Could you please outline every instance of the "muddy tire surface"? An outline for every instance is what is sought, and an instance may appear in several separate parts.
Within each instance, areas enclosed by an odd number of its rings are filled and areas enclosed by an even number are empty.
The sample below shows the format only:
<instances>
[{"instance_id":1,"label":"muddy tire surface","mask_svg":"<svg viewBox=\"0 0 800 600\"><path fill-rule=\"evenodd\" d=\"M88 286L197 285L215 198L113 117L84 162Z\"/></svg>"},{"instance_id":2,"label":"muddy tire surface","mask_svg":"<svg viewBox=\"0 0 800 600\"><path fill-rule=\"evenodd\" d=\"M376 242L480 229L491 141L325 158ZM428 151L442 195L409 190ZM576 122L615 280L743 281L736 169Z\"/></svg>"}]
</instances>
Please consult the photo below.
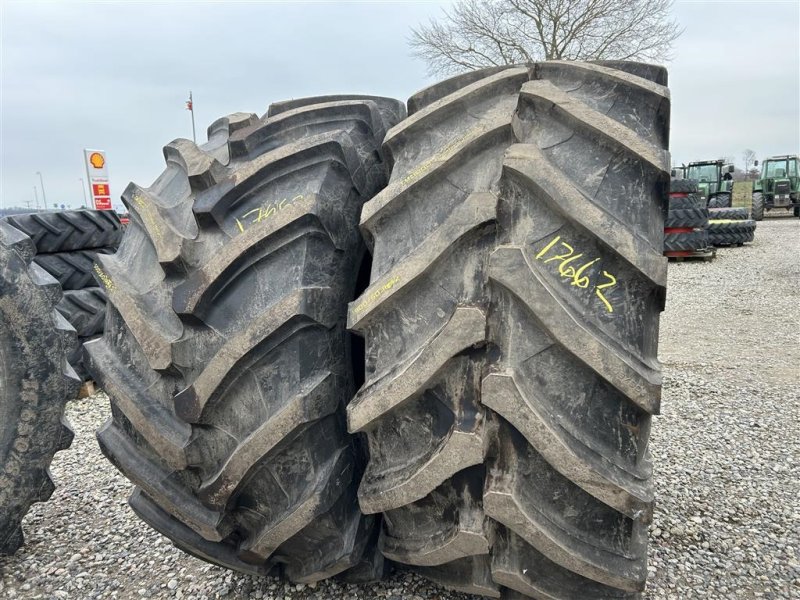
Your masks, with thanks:
<instances>
[{"instance_id":1,"label":"muddy tire surface","mask_svg":"<svg viewBox=\"0 0 800 600\"><path fill-rule=\"evenodd\" d=\"M364 206L360 222L373 252L370 287L350 305L348 326L365 337L366 381L347 409L349 430L367 437L370 459L358 492L362 511L384 515L379 544L383 555L451 588L490 597L625 598L643 589L646 575L646 537L653 504L652 475L647 446L651 415L658 413L661 379L656 353L659 317L665 296L666 262L662 250L669 186L669 91L653 81L662 71L635 66L552 62L465 74L426 89L409 99L410 117L388 133L383 149L393 168L389 186Z\"/></svg>"},{"instance_id":2,"label":"muddy tire surface","mask_svg":"<svg viewBox=\"0 0 800 600\"><path fill-rule=\"evenodd\" d=\"M55 452L68 448L74 435L63 417L66 401L74 397L79 383L66 357L77 345L76 333L55 309L61 295L59 284L31 260L36 250L31 240L20 231L0 220L0 554L14 553L23 543L21 521L33 503L47 500L55 489L48 468Z\"/></svg>"},{"instance_id":3,"label":"muddy tire surface","mask_svg":"<svg viewBox=\"0 0 800 600\"><path fill-rule=\"evenodd\" d=\"M93 374L110 396L113 416L96 434L103 452L136 486L129 503L142 519L192 555L240 571L262 575L275 569L294 582L311 582L353 569L362 579L381 575L383 563L375 548L377 519L360 513L355 491L364 463L346 429L344 409L359 381L350 336L345 329L347 301L353 300L363 245L357 223L362 204L386 184L388 169L379 146L387 129L405 115L401 102L380 98L327 97L282 103L263 118L240 112L217 120L208 130L209 141L201 146L179 139L164 147L167 168L149 189L131 183L122 196L132 217L117 255L98 255L94 273L108 295L105 337L85 345Z\"/></svg>"}]
</instances>

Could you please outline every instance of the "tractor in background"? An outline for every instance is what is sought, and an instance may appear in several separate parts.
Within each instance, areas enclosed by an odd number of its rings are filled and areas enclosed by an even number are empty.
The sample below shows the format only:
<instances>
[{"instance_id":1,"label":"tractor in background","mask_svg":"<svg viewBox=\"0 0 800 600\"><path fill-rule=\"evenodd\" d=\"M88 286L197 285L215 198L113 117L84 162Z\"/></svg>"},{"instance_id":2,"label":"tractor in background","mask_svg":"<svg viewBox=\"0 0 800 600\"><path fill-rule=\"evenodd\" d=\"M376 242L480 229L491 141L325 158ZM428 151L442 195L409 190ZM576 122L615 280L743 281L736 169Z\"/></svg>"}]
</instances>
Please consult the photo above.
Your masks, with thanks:
<instances>
[{"instance_id":1,"label":"tractor in background","mask_svg":"<svg viewBox=\"0 0 800 600\"><path fill-rule=\"evenodd\" d=\"M763 220L764 211L769 211L773 209L784 209L788 211L793 211L794 217L800 217L800 169L798 163L800 159L797 155L772 156L763 161L760 178L754 182L752 198L752 218L757 221ZM758 166L757 160L754 166Z\"/></svg>"},{"instance_id":2,"label":"tractor in background","mask_svg":"<svg viewBox=\"0 0 800 600\"><path fill-rule=\"evenodd\" d=\"M726 164L724 160L715 160L692 162L687 166L682 167L686 179L697 180L700 198L711 208L722 208L731 206L734 165Z\"/></svg>"}]
</instances>

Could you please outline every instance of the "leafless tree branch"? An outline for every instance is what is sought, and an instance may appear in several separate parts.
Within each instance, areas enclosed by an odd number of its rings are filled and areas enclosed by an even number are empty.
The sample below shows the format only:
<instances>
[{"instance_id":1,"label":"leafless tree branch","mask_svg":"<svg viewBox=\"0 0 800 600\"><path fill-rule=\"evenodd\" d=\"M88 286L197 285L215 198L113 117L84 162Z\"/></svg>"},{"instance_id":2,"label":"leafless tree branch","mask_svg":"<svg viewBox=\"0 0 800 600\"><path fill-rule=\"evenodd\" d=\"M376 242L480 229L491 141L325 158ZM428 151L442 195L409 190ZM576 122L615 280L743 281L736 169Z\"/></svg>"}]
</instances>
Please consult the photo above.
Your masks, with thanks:
<instances>
[{"instance_id":1,"label":"leafless tree branch","mask_svg":"<svg viewBox=\"0 0 800 600\"><path fill-rule=\"evenodd\" d=\"M683 31L671 16L672 0L462 0L445 12L441 21L433 20L412 30L410 44L413 54L427 63L429 72L434 75L451 73L484 67L554 59L577 60L635 60L662 62L670 59L673 44Z\"/></svg>"}]
</instances>

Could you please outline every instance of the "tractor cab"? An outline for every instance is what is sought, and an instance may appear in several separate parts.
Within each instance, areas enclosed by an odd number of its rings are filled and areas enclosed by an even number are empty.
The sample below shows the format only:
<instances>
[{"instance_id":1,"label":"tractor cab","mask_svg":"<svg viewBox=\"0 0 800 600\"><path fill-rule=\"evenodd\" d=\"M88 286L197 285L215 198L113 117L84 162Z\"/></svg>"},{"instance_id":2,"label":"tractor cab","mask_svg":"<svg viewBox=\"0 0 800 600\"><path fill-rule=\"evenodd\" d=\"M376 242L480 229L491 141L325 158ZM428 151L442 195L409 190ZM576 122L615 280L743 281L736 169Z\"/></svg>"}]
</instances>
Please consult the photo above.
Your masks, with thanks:
<instances>
[{"instance_id":1,"label":"tractor cab","mask_svg":"<svg viewBox=\"0 0 800 600\"><path fill-rule=\"evenodd\" d=\"M709 207L726 207L731 206L732 184L732 174L735 166L725 164L725 160L714 160L693 162L684 168L687 179L693 179L698 181L699 196Z\"/></svg>"},{"instance_id":2,"label":"tractor cab","mask_svg":"<svg viewBox=\"0 0 800 600\"><path fill-rule=\"evenodd\" d=\"M800 189L800 174L799 159L797 155L771 156L762 162L761 175L754 185L754 196L758 194L765 210L779 209L794 210L794 216L800 217L800 201L797 196Z\"/></svg>"}]
</instances>

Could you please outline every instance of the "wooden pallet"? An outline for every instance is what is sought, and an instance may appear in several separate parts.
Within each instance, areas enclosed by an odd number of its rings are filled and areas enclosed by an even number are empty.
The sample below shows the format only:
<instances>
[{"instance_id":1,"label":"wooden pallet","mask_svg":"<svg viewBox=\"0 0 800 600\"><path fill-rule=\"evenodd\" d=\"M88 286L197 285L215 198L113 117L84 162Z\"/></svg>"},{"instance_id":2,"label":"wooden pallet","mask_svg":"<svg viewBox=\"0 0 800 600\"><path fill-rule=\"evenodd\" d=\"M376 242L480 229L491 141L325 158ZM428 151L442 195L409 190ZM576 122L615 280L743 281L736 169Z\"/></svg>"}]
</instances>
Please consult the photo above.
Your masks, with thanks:
<instances>
[{"instance_id":1,"label":"wooden pallet","mask_svg":"<svg viewBox=\"0 0 800 600\"><path fill-rule=\"evenodd\" d=\"M667 251L663 254L670 259L678 262L682 262L685 260L696 260L709 261L715 258L716 254L716 248L710 247L705 249L701 249L694 251Z\"/></svg>"}]
</instances>

